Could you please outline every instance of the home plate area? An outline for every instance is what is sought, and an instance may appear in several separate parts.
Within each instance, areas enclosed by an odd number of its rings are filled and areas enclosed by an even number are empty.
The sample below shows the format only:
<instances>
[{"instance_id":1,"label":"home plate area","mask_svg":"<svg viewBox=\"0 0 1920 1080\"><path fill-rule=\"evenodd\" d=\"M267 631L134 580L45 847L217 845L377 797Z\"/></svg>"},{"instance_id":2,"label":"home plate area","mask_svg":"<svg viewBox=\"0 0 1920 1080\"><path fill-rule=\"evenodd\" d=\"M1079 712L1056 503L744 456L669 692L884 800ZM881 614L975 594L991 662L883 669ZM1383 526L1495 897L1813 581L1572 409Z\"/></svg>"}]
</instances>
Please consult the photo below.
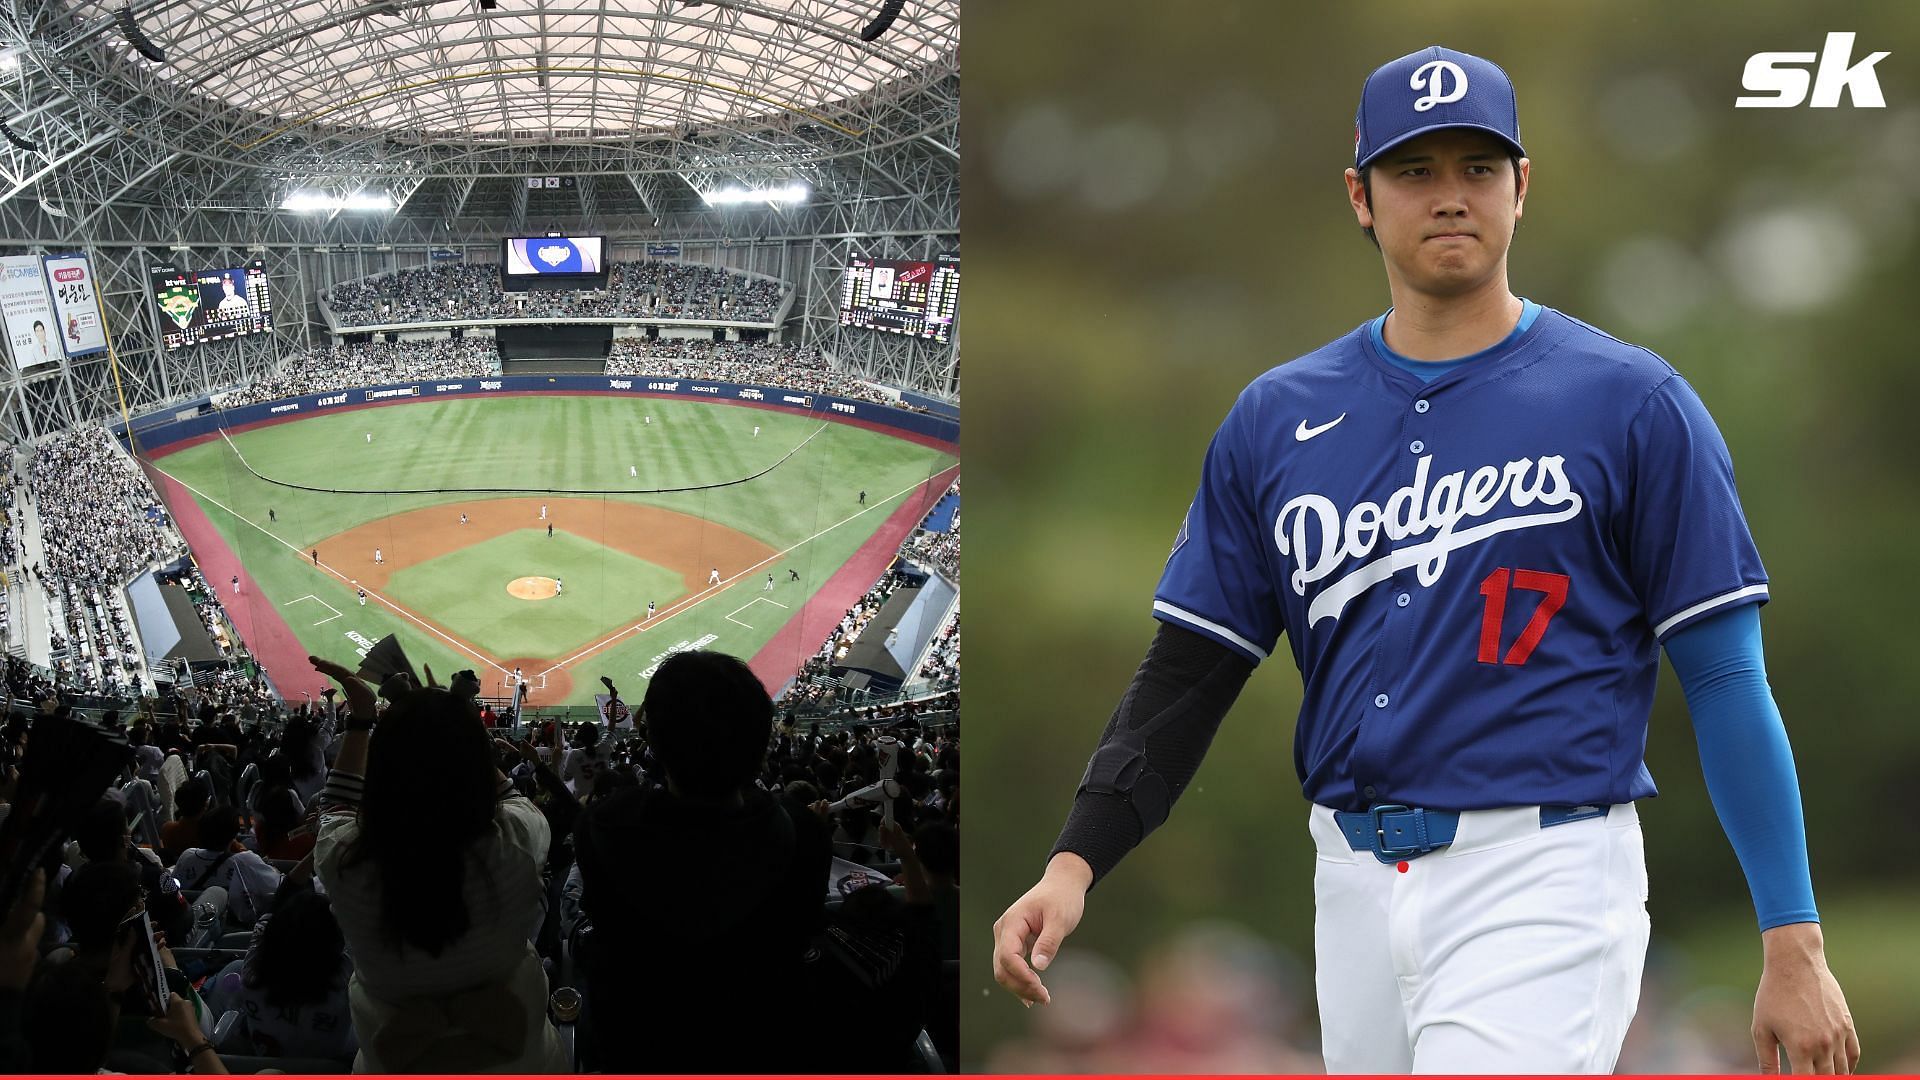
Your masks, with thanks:
<instances>
[{"instance_id":1,"label":"home plate area","mask_svg":"<svg viewBox=\"0 0 1920 1080\"><path fill-rule=\"evenodd\" d=\"M763 603L768 604L786 611L788 606L763 597L757 597L753 600L725 616L727 620L752 630L753 624L735 617L750 609L756 604Z\"/></svg>"}]
</instances>

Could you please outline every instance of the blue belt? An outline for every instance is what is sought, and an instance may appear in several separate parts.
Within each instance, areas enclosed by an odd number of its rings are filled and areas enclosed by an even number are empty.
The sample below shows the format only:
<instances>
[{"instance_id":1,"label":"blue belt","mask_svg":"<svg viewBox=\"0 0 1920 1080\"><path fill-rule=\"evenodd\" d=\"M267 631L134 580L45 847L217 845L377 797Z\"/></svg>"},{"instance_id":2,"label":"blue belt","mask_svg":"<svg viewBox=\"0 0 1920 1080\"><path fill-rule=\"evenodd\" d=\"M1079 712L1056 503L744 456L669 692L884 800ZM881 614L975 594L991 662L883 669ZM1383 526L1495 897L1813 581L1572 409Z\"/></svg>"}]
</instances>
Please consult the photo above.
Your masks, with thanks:
<instances>
[{"instance_id":1,"label":"blue belt","mask_svg":"<svg viewBox=\"0 0 1920 1080\"><path fill-rule=\"evenodd\" d=\"M1460 812L1430 810L1394 804L1381 804L1365 812L1335 811L1335 818L1353 851L1373 851L1378 861L1388 864L1414 859L1451 843L1457 834ZM1607 815L1607 806L1582 805L1578 806L1541 806L1539 823L1542 828Z\"/></svg>"}]
</instances>

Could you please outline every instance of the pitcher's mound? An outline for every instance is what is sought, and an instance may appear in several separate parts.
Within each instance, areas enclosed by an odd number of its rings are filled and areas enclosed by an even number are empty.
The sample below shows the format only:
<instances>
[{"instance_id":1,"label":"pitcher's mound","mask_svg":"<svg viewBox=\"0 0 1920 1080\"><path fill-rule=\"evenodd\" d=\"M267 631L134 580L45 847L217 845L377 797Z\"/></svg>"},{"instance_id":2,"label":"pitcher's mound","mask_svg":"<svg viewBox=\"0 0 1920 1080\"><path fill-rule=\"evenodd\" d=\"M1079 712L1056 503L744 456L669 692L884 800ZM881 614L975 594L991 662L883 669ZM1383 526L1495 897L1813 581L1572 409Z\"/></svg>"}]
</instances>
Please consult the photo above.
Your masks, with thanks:
<instances>
[{"instance_id":1,"label":"pitcher's mound","mask_svg":"<svg viewBox=\"0 0 1920 1080\"><path fill-rule=\"evenodd\" d=\"M515 579L508 584L507 590L511 596L524 600L541 600L554 597L557 593L557 587L554 579L546 577L529 576Z\"/></svg>"}]
</instances>

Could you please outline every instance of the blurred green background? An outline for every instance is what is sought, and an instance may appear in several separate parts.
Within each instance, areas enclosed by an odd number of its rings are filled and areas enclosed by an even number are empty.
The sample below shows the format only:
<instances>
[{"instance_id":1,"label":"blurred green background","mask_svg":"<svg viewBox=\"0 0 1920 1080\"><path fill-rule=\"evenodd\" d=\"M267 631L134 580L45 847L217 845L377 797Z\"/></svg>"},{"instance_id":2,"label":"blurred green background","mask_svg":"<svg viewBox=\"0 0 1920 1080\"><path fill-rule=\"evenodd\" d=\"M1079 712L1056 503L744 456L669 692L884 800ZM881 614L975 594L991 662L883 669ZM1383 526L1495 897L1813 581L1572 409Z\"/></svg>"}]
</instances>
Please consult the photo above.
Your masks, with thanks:
<instances>
[{"instance_id":1,"label":"blurred green background","mask_svg":"<svg viewBox=\"0 0 1920 1080\"><path fill-rule=\"evenodd\" d=\"M1514 290L1660 352L1694 383L1722 426L1773 589L1763 617L1771 679L1794 742L1830 959L1861 1026L1869 1071L1920 1070L1920 874L1914 779L1920 760L1912 547L1920 519L1914 443L1920 374L1911 322L1920 288L1920 4L1887 2L1824 13L1806 3L1029 3L971 0L966 15L965 161L970 754L964 1027L968 1068L1318 1068L1311 988L1312 855L1290 749L1300 681L1284 650L1256 674L1171 821L1097 888L1054 976L1056 1005L1027 1012L991 983L989 923L1039 875L1092 745L1152 636L1151 593L1194 486L1206 441L1246 382L1386 309L1381 260L1355 227L1342 185L1361 80L1378 63L1436 42L1492 57L1515 77L1533 185L1510 263ZM1656 937L1647 988L1622 1069L1753 1068L1746 1028L1761 954L1747 888L1706 796L1682 698L1665 673L1647 757L1663 796L1643 803ZM1853 59L1889 50L1876 69L1886 108L1734 109L1746 58L1757 51L1820 51L1829 30L1856 31Z\"/></svg>"}]
</instances>

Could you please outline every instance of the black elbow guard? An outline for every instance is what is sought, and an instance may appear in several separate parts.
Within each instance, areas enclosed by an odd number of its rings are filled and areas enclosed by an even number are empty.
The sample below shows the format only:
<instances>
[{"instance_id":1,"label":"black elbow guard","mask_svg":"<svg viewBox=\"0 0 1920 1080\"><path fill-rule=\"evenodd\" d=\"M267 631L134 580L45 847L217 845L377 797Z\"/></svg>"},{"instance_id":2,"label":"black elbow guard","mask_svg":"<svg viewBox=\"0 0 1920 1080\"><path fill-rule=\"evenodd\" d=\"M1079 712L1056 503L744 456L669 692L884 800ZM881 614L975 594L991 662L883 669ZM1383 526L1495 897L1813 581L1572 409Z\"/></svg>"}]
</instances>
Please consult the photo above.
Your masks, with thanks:
<instances>
[{"instance_id":1,"label":"black elbow guard","mask_svg":"<svg viewBox=\"0 0 1920 1080\"><path fill-rule=\"evenodd\" d=\"M1130 805L1138 818L1143 838L1169 817L1172 801L1167 782L1151 767L1138 732L1129 732L1119 738L1099 747L1090 760L1078 791L1119 797Z\"/></svg>"}]
</instances>

